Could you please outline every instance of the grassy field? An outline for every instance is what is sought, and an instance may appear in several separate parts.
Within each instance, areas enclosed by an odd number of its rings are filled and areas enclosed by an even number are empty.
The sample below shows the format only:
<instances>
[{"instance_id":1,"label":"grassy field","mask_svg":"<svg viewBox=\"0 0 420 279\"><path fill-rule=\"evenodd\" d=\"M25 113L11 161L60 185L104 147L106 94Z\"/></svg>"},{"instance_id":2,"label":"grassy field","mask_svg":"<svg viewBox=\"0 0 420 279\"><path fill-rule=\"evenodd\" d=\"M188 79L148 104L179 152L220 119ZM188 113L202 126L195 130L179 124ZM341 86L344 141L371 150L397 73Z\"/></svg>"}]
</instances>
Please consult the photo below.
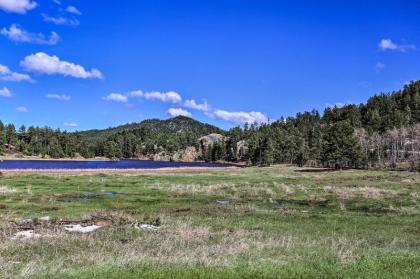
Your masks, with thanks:
<instances>
[{"instance_id":1,"label":"grassy field","mask_svg":"<svg viewBox=\"0 0 420 279\"><path fill-rule=\"evenodd\" d=\"M103 174L73 176L65 175L13 175L3 174L0 178L0 278L356 278L420 278L420 173L369 171L316 171L286 166L275 166L270 168L249 168L234 170L217 170L200 173L154 174L133 175ZM104 226L94 232L86 234L65 232L62 225L66 222L90 224L94 223ZM14 234L25 227L18 222L30 218L34 219L32 225L39 238L27 240L11 240ZM157 225L159 230L140 230L134 227L136 223ZM51 221L43 222L36 219L46 215L51 217Z\"/></svg>"}]
</instances>

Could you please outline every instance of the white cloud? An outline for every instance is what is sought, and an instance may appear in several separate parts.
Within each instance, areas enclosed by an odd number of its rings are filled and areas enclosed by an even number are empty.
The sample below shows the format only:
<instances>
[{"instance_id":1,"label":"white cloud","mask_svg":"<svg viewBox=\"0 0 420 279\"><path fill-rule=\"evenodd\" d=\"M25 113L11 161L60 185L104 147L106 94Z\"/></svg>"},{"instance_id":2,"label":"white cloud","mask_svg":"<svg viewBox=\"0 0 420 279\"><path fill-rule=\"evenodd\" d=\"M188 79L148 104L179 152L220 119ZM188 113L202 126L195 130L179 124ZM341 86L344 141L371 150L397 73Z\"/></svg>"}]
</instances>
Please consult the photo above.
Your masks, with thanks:
<instances>
[{"instance_id":1,"label":"white cloud","mask_svg":"<svg viewBox=\"0 0 420 279\"><path fill-rule=\"evenodd\" d=\"M10 13L26 14L27 11L34 9L37 5L38 4L34 1L30 0L0 0L0 9Z\"/></svg>"},{"instance_id":2,"label":"white cloud","mask_svg":"<svg viewBox=\"0 0 420 279\"><path fill-rule=\"evenodd\" d=\"M55 4L60 5L62 4L61 1L57 0L52 0Z\"/></svg>"},{"instance_id":3,"label":"white cloud","mask_svg":"<svg viewBox=\"0 0 420 279\"><path fill-rule=\"evenodd\" d=\"M108 95L104 97L103 96L103 100L110 101L126 103L128 101L128 97L122 94L118 93L112 93Z\"/></svg>"},{"instance_id":4,"label":"white cloud","mask_svg":"<svg viewBox=\"0 0 420 279\"><path fill-rule=\"evenodd\" d=\"M3 97L12 97L13 95L12 93L8 88L4 87L5 88L0 88L0 96Z\"/></svg>"},{"instance_id":5,"label":"white cloud","mask_svg":"<svg viewBox=\"0 0 420 279\"><path fill-rule=\"evenodd\" d=\"M393 51L407 52L407 51L416 49L415 45L405 45L401 44L401 45L395 43L390 39L382 39L379 44L379 48L384 51L388 50Z\"/></svg>"},{"instance_id":6,"label":"white cloud","mask_svg":"<svg viewBox=\"0 0 420 279\"><path fill-rule=\"evenodd\" d=\"M41 33L30 33L20 28L15 24L14 24L9 27L9 29L5 28L1 29L0 33L8 38L13 41L18 42L31 43L43 45L53 45L57 44L60 40L60 38L57 33L53 32L52 31L49 37L47 37Z\"/></svg>"},{"instance_id":7,"label":"white cloud","mask_svg":"<svg viewBox=\"0 0 420 279\"><path fill-rule=\"evenodd\" d=\"M54 99L62 101L69 101L71 98L71 96L63 94L47 94L46 97L52 99Z\"/></svg>"},{"instance_id":8,"label":"white cloud","mask_svg":"<svg viewBox=\"0 0 420 279\"><path fill-rule=\"evenodd\" d=\"M5 81L12 81L17 82L24 81L33 82L32 78L28 75L15 72L12 72L7 66L3 65L0 64L0 80Z\"/></svg>"},{"instance_id":9,"label":"white cloud","mask_svg":"<svg viewBox=\"0 0 420 279\"><path fill-rule=\"evenodd\" d=\"M260 112L231 112L223 110L217 110L213 112L214 116L220 119L231 122L236 124L240 124L242 125L247 123L250 124L257 123L259 124L266 123L269 121L267 116L264 114Z\"/></svg>"},{"instance_id":10,"label":"white cloud","mask_svg":"<svg viewBox=\"0 0 420 279\"><path fill-rule=\"evenodd\" d=\"M386 65L385 64L381 62L377 62L375 65L375 69L377 73L381 72L382 71L386 68Z\"/></svg>"},{"instance_id":11,"label":"white cloud","mask_svg":"<svg viewBox=\"0 0 420 279\"><path fill-rule=\"evenodd\" d=\"M170 108L167 112L168 115L172 117L181 116L192 117L191 113L189 111L179 108Z\"/></svg>"},{"instance_id":12,"label":"white cloud","mask_svg":"<svg viewBox=\"0 0 420 279\"><path fill-rule=\"evenodd\" d=\"M327 103L326 106L330 108L342 108L348 105L350 103L337 102L333 104Z\"/></svg>"},{"instance_id":13,"label":"white cloud","mask_svg":"<svg viewBox=\"0 0 420 279\"><path fill-rule=\"evenodd\" d=\"M52 17L46 14L42 14L43 19L45 22L52 23L57 25L61 25L76 26L80 24L80 22L78 19L62 17Z\"/></svg>"},{"instance_id":14,"label":"white cloud","mask_svg":"<svg viewBox=\"0 0 420 279\"><path fill-rule=\"evenodd\" d=\"M164 102L174 103L178 103L182 102L182 97L176 92L172 91L164 93L160 92L143 92L141 90L135 91L134 91L128 94L132 97L138 97L143 98L149 100L158 100Z\"/></svg>"},{"instance_id":15,"label":"white cloud","mask_svg":"<svg viewBox=\"0 0 420 279\"><path fill-rule=\"evenodd\" d=\"M191 99L185 101L184 106L189 108L197 110L203 112L208 112L210 109L210 107L206 100L201 104L197 103L195 100Z\"/></svg>"},{"instance_id":16,"label":"white cloud","mask_svg":"<svg viewBox=\"0 0 420 279\"><path fill-rule=\"evenodd\" d=\"M78 124L74 122L65 122L64 125L68 127L72 127L73 128L78 127Z\"/></svg>"},{"instance_id":17,"label":"white cloud","mask_svg":"<svg viewBox=\"0 0 420 279\"><path fill-rule=\"evenodd\" d=\"M78 15L79 15L83 14L74 6L68 6L66 9L67 12L70 13Z\"/></svg>"},{"instance_id":18,"label":"white cloud","mask_svg":"<svg viewBox=\"0 0 420 279\"><path fill-rule=\"evenodd\" d=\"M38 53L27 56L19 64L28 71L34 72L40 74L45 74L50 75L57 74L61 74L65 76L71 76L76 78L89 79L87 78L96 79L102 79L103 77L102 73L98 70L93 68L89 71L85 70L85 68L80 65L75 64L70 62L60 60L60 58L56 56L51 56L47 54L42 52L38 52Z\"/></svg>"},{"instance_id":19,"label":"white cloud","mask_svg":"<svg viewBox=\"0 0 420 279\"><path fill-rule=\"evenodd\" d=\"M20 106L16 108L16 111L24 113L27 113L28 111L28 109L27 108L23 106Z\"/></svg>"}]
</instances>

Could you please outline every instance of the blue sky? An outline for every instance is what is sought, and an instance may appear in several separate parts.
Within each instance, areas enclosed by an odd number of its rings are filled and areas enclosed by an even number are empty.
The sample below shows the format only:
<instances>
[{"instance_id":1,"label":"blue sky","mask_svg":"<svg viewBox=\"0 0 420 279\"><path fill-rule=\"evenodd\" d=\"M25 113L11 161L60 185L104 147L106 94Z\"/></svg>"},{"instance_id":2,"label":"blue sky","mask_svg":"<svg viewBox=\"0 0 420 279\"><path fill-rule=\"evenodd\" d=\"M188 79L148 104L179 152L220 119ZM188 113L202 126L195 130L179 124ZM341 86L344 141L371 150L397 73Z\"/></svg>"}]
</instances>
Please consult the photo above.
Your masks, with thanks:
<instances>
[{"instance_id":1,"label":"blue sky","mask_svg":"<svg viewBox=\"0 0 420 279\"><path fill-rule=\"evenodd\" d=\"M251 120L263 122L315 108L321 111L328 105L364 102L372 94L400 89L407 81L420 79L420 1L406 0L382 1L296 1L240 0L160 1L5 0L0 0L0 120L17 124L38 125L70 130L108 127L149 118L167 118L173 115L183 114L226 128Z\"/></svg>"}]
</instances>

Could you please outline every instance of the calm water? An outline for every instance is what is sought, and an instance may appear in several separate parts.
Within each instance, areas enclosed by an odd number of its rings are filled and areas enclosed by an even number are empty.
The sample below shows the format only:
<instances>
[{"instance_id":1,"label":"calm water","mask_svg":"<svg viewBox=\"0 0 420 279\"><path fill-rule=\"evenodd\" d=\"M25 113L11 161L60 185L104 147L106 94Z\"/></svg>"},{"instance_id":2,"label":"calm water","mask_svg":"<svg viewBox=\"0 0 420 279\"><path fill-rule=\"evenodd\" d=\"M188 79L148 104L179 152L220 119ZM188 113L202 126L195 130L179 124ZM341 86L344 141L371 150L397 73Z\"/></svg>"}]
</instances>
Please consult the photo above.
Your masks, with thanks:
<instances>
[{"instance_id":1,"label":"calm water","mask_svg":"<svg viewBox=\"0 0 420 279\"><path fill-rule=\"evenodd\" d=\"M0 169L149 169L185 167L221 167L232 166L228 164L200 163L176 162L147 161L143 160L132 160L110 161L72 161L26 160L7 160L3 161L0 161Z\"/></svg>"}]
</instances>

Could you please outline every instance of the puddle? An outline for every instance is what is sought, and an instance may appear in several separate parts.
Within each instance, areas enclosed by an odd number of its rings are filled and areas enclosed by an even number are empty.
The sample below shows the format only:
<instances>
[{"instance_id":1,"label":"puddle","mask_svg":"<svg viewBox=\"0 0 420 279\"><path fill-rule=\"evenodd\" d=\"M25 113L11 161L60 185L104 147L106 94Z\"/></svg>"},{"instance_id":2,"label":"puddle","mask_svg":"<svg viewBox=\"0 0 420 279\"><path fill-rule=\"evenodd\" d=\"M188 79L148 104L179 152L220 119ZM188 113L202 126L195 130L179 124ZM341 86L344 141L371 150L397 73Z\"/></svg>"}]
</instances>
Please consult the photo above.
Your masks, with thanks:
<instances>
[{"instance_id":1,"label":"puddle","mask_svg":"<svg viewBox=\"0 0 420 279\"><path fill-rule=\"evenodd\" d=\"M84 200L88 200L98 198L115 198L126 195L115 192L102 192L86 191L82 191L80 195L75 195L65 196L64 199L65 201Z\"/></svg>"},{"instance_id":2,"label":"puddle","mask_svg":"<svg viewBox=\"0 0 420 279\"><path fill-rule=\"evenodd\" d=\"M278 200L274 200L276 201L274 202L277 207L283 207L284 205L284 201L280 199L276 199Z\"/></svg>"}]
</instances>

